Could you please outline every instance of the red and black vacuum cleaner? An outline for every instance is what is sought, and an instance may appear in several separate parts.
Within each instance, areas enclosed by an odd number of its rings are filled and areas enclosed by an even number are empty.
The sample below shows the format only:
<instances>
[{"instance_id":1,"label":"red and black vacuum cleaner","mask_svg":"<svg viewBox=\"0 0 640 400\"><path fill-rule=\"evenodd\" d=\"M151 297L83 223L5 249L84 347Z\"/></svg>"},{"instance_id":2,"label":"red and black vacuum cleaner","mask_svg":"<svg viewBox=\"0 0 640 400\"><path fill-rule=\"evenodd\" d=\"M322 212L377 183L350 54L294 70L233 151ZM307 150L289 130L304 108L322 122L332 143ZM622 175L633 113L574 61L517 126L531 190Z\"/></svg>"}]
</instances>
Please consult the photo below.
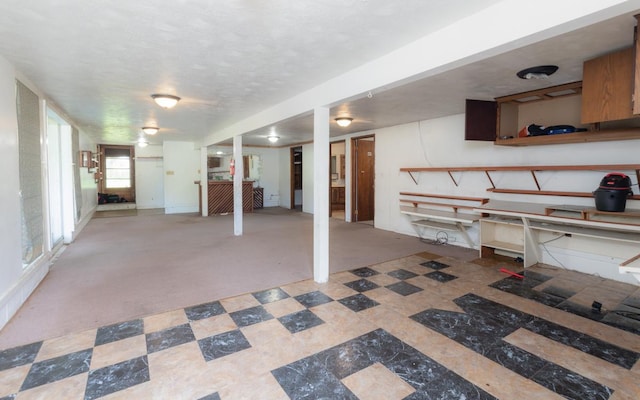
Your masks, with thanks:
<instances>
[{"instance_id":1,"label":"red and black vacuum cleaner","mask_svg":"<svg viewBox=\"0 0 640 400\"><path fill-rule=\"evenodd\" d=\"M598 189L593 192L595 199L596 209L600 211L621 212L625 210L627 198L633 194L631 187L631 180L627 175L617 172L613 172L606 175L601 181Z\"/></svg>"}]
</instances>

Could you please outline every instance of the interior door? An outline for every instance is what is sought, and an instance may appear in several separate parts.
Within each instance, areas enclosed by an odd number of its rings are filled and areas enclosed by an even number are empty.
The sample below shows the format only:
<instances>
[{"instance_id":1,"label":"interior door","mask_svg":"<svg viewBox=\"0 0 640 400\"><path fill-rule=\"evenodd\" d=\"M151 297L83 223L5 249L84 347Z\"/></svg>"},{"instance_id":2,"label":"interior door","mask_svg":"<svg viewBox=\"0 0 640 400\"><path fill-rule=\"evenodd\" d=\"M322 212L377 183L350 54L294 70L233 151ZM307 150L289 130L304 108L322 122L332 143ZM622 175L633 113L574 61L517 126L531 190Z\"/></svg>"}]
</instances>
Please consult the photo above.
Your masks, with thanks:
<instances>
[{"instance_id":1,"label":"interior door","mask_svg":"<svg viewBox=\"0 0 640 400\"><path fill-rule=\"evenodd\" d=\"M368 137L356 138L352 139L353 165L353 169L352 176L354 180L352 192L352 218L354 222L365 221L369 221L374 219L374 205L375 189L374 185L375 169L375 143L373 135Z\"/></svg>"},{"instance_id":2,"label":"interior door","mask_svg":"<svg viewBox=\"0 0 640 400\"><path fill-rule=\"evenodd\" d=\"M100 193L105 193L115 195L127 202L135 203L135 183L134 146L104 145L99 145L100 159L100 171L103 171L103 179L100 180L98 189Z\"/></svg>"}]
</instances>

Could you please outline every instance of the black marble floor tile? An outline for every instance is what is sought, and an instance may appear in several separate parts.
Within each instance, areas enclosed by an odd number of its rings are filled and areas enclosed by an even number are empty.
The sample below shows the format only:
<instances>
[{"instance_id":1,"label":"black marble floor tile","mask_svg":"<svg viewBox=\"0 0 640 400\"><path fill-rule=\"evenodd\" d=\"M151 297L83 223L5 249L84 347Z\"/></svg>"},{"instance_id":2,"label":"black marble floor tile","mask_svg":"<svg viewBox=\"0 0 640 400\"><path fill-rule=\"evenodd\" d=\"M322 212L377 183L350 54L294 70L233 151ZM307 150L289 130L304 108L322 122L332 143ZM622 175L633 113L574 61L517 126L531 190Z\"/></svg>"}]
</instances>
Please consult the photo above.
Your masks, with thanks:
<instances>
[{"instance_id":1,"label":"black marble floor tile","mask_svg":"<svg viewBox=\"0 0 640 400\"><path fill-rule=\"evenodd\" d=\"M583 352L620 366L629 370L640 358L640 354L614 345L596 338L557 324L538 318L534 318L531 322L525 325L524 328L555 341L574 348Z\"/></svg>"},{"instance_id":2,"label":"black marble floor tile","mask_svg":"<svg viewBox=\"0 0 640 400\"><path fill-rule=\"evenodd\" d=\"M222 400L217 392L212 394L211 394L204 397L199 398L198 400Z\"/></svg>"},{"instance_id":3,"label":"black marble floor tile","mask_svg":"<svg viewBox=\"0 0 640 400\"><path fill-rule=\"evenodd\" d=\"M333 301L332 298L319 291L312 292L300 295L294 297L297 301L307 308L309 308L320 305L328 303Z\"/></svg>"},{"instance_id":4,"label":"black marble floor tile","mask_svg":"<svg viewBox=\"0 0 640 400\"><path fill-rule=\"evenodd\" d=\"M593 381L583 376L573 372L555 364L550 364L532 377L532 380L541 385L568 399L577 400L607 400L613 394L613 390L606 386Z\"/></svg>"},{"instance_id":5,"label":"black marble floor tile","mask_svg":"<svg viewBox=\"0 0 640 400\"><path fill-rule=\"evenodd\" d=\"M17 395L18 394L13 394L11 395L10 395L0 398L0 400L14 400Z\"/></svg>"},{"instance_id":6,"label":"black marble floor tile","mask_svg":"<svg viewBox=\"0 0 640 400\"><path fill-rule=\"evenodd\" d=\"M147 350L149 354L167 349L179 345L190 342L195 341L195 337L189 323L173 327L164 330L146 334L146 340Z\"/></svg>"},{"instance_id":7,"label":"black marble floor tile","mask_svg":"<svg viewBox=\"0 0 640 400\"><path fill-rule=\"evenodd\" d=\"M419 392L417 392L405 398L405 400L433 400L455 400L464 399L487 400L497 400L497 398L491 395L477 386L451 371L448 372L436 380Z\"/></svg>"},{"instance_id":8,"label":"black marble floor tile","mask_svg":"<svg viewBox=\"0 0 640 400\"><path fill-rule=\"evenodd\" d=\"M562 302L555 306L555 308L577 315L596 321L600 321L604 318L606 313L602 312L595 311L592 307L587 307L573 302L568 300Z\"/></svg>"},{"instance_id":9,"label":"black marble floor tile","mask_svg":"<svg viewBox=\"0 0 640 400\"><path fill-rule=\"evenodd\" d=\"M553 295L554 296L562 298L567 299L575 295L577 293L573 290L572 290L560 287L559 286L549 285L541 290L541 292Z\"/></svg>"},{"instance_id":10,"label":"black marble floor tile","mask_svg":"<svg viewBox=\"0 0 640 400\"><path fill-rule=\"evenodd\" d=\"M505 292L509 293L544 304L549 306L554 307L566 300L565 299L557 296L532 289L529 283L533 281L528 281L509 277L495 282L489 286ZM534 285L537 286L539 282Z\"/></svg>"},{"instance_id":11,"label":"black marble floor tile","mask_svg":"<svg viewBox=\"0 0 640 400\"><path fill-rule=\"evenodd\" d=\"M324 321L312 312L307 309L301 311L283 316L277 319L292 333L297 333L316 326L320 325L324 323Z\"/></svg>"},{"instance_id":12,"label":"black marble floor tile","mask_svg":"<svg viewBox=\"0 0 640 400\"><path fill-rule=\"evenodd\" d=\"M387 273L388 275L393 277L397 279L404 280L412 278L418 276L418 275L410 271L409 271L402 269L398 269Z\"/></svg>"},{"instance_id":13,"label":"black marble floor tile","mask_svg":"<svg viewBox=\"0 0 640 400\"><path fill-rule=\"evenodd\" d=\"M261 304L265 304L285 299L291 297L279 287L271 289L255 293L253 295Z\"/></svg>"},{"instance_id":14,"label":"black marble floor tile","mask_svg":"<svg viewBox=\"0 0 640 400\"><path fill-rule=\"evenodd\" d=\"M275 318L262 306L256 306L250 308L230 313L229 314L238 327L243 327L266 321Z\"/></svg>"},{"instance_id":15,"label":"black marble floor tile","mask_svg":"<svg viewBox=\"0 0 640 400\"><path fill-rule=\"evenodd\" d=\"M480 314L472 315L443 310L429 309L411 316L410 318L423 325L452 339L478 353L484 355L488 353L502 338L514 332L517 328L506 326L493 319Z\"/></svg>"},{"instance_id":16,"label":"black marble floor tile","mask_svg":"<svg viewBox=\"0 0 640 400\"><path fill-rule=\"evenodd\" d=\"M422 291L423 289L414 285L408 283L403 281L389 285L385 286L387 288L401 295L406 296Z\"/></svg>"},{"instance_id":17,"label":"black marble floor tile","mask_svg":"<svg viewBox=\"0 0 640 400\"><path fill-rule=\"evenodd\" d=\"M633 314L628 314L624 306L618 308L615 312L609 312L602 318L601 322L606 324L635 334L640 336L640 320L638 320L640 314L637 314L634 308Z\"/></svg>"},{"instance_id":18,"label":"black marble floor tile","mask_svg":"<svg viewBox=\"0 0 640 400\"><path fill-rule=\"evenodd\" d=\"M273 371L271 372L289 396L293 399L356 399L339 381L376 363L381 364L417 390L405 399L494 399L485 392L382 329L378 329Z\"/></svg>"},{"instance_id":19,"label":"black marble floor tile","mask_svg":"<svg viewBox=\"0 0 640 400\"><path fill-rule=\"evenodd\" d=\"M252 347L240 330L234 330L202 339L198 341L199 346L206 362L229 355Z\"/></svg>"},{"instance_id":20,"label":"black marble floor tile","mask_svg":"<svg viewBox=\"0 0 640 400\"><path fill-rule=\"evenodd\" d=\"M549 364L549 362L537 356L515 346L503 341L501 341L491 348L484 356L508 369L513 371L520 375L530 379L533 375Z\"/></svg>"},{"instance_id":21,"label":"black marble floor tile","mask_svg":"<svg viewBox=\"0 0 640 400\"><path fill-rule=\"evenodd\" d=\"M305 399L327 399L358 400L358 398L334 375L325 369L324 365L317 359L313 357L309 357L292 363L272 371L273 375L285 392L292 400Z\"/></svg>"},{"instance_id":22,"label":"black marble floor tile","mask_svg":"<svg viewBox=\"0 0 640 400\"><path fill-rule=\"evenodd\" d=\"M350 282L343 284L346 286L350 288L359 292L363 292L374 289L379 287L380 286L366 279L361 279L359 280Z\"/></svg>"},{"instance_id":23,"label":"black marble floor tile","mask_svg":"<svg viewBox=\"0 0 640 400\"><path fill-rule=\"evenodd\" d=\"M471 315L481 314L492 320L496 323L505 325L515 330L523 326L534 319L535 317L529 314L525 313L504 305L484 298L475 294L469 293L454 300L454 303Z\"/></svg>"},{"instance_id":24,"label":"black marble floor tile","mask_svg":"<svg viewBox=\"0 0 640 400\"><path fill-rule=\"evenodd\" d=\"M424 274L425 277L441 282L445 283L446 282L457 279L457 277L453 275L438 271L428 273Z\"/></svg>"},{"instance_id":25,"label":"black marble floor tile","mask_svg":"<svg viewBox=\"0 0 640 400\"><path fill-rule=\"evenodd\" d=\"M29 344L0 351L0 371L32 363L35 359L42 345L42 341Z\"/></svg>"},{"instance_id":26,"label":"black marble floor tile","mask_svg":"<svg viewBox=\"0 0 640 400\"><path fill-rule=\"evenodd\" d=\"M420 265L423 266L436 270L439 270L450 267L449 266L449 265L436 261L432 261L429 261L421 263Z\"/></svg>"},{"instance_id":27,"label":"black marble floor tile","mask_svg":"<svg viewBox=\"0 0 640 400\"><path fill-rule=\"evenodd\" d=\"M358 293L358 294L345 298L337 300L342 304L350 309L355 312L358 312L370 308L377 306L381 304L371 299L365 295Z\"/></svg>"},{"instance_id":28,"label":"black marble floor tile","mask_svg":"<svg viewBox=\"0 0 640 400\"><path fill-rule=\"evenodd\" d=\"M358 276L363 278L372 276L377 275L380 273L368 267L362 267L364 268L360 268L353 270L349 271Z\"/></svg>"},{"instance_id":29,"label":"black marble floor tile","mask_svg":"<svg viewBox=\"0 0 640 400\"><path fill-rule=\"evenodd\" d=\"M149 381L150 377L147 357L146 355L95 370L90 371L85 392L85 400L93 400L128 388L145 382Z\"/></svg>"},{"instance_id":30,"label":"black marble floor tile","mask_svg":"<svg viewBox=\"0 0 640 400\"><path fill-rule=\"evenodd\" d=\"M34 363L31 367L24 381L20 390L25 390L61 380L82 373L89 371L93 349L85 350Z\"/></svg>"},{"instance_id":31,"label":"black marble floor tile","mask_svg":"<svg viewBox=\"0 0 640 400\"><path fill-rule=\"evenodd\" d=\"M144 330L143 320L141 319L134 320L120 323L98 328L95 344L96 346L109 343L116 341L143 334Z\"/></svg>"},{"instance_id":32,"label":"black marble floor tile","mask_svg":"<svg viewBox=\"0 0 640 400\"><path fill-rule=\"evenodd\" d=\"M532 288L537 286L553 278L553 276L546 275L529 269L525 269L525 270L518 272L525 277L522 281L528 286Z\"/></svg>"},{"instance_id":33,"label":"black marble floor tile","mask_svg":"<svg viewBox=\"0 0 640 400\"><path fill-rule=\"evenodd\" d=\"M207 303L185 308L185 312L189 320L192 321L204 319L219 315L224 314L226 311L219 301L215 301L213 302Z\"/></svg>"},{"instance_id":34,"label":"black marble floor tile","mask_svg":"<svg viewBox=\"0 0 640 400\"><path fill-rule=\"evenodd\" d=\"M621 303L627 306L636 308L640 313L640 297L633 296L629 296Z\"/></svg>"}]
</instances>

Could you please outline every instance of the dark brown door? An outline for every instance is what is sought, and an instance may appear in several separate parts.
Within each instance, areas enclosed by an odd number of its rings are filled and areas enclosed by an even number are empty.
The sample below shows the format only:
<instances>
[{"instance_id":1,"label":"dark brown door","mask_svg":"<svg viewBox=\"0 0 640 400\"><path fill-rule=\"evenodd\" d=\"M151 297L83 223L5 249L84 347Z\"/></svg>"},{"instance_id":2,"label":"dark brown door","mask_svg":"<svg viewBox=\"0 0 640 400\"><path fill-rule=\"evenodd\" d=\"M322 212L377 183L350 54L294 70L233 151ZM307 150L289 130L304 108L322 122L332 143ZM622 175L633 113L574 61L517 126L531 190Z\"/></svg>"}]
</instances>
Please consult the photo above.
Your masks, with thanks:
<instances>
[{"instance_id":1,"label":"dark brown door","mask_svg":"<svg viewBox=\"0 0 640 400\"><path fill-rule=\"evenodd\" d=\"M374 137L370 137L356 138L352 139L353 165L353 171L354 183L352 187L352 215L353 222L374 220L374 198L375 192L374 188L375 164L375 144Z\"/></svg>"}]
</instances>

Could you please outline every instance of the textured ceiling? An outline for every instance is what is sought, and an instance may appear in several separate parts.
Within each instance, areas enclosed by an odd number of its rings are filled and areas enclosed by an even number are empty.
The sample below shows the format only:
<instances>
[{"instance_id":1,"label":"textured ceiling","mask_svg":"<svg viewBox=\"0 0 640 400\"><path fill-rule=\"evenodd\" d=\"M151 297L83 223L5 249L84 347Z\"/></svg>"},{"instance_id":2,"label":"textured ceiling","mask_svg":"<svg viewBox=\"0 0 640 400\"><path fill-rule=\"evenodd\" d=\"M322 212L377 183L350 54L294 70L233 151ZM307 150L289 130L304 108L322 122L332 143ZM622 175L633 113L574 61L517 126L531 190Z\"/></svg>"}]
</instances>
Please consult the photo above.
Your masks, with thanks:
<instances>
[{"instance_id":1,"label":"textured ceiling","mask_svg":"<svg viewBox=\"0 0 640 400\"><path fill-rule=\"evenodd\" d=\"M494 0L296 0L233 0L221 1L199 0L161 2L152 0L118 1L56 0L42 1L4 0L0 3L0 53L29 81L42 90L52 103L99 143L134 143L144 125L158 125L162 130L150 141L159 143L163 140L200 140L208 135L341 74L498 2ZM340 131L332 126L332 135L350 131L360 131L462 112L464 97L489 98L508 93L527 84L522 82L508 83L504 77L512 77L515 70L545 61L560 64L561 70L554 79L564 82L581 79L581 63L586 58L632 42L633 18L627 15L620 19L571 33L420 81L336 106L331 113L348 112L356 118L350 130ZM278 145L310 140L312 117L302 116L274 126L283 140ZM153 104L150 97L153 92L179 95L183 99L175 109L163 110ZM248 134L245 143L263 143L267 131L261 130Z\"/></svg>"}]
</instances>

